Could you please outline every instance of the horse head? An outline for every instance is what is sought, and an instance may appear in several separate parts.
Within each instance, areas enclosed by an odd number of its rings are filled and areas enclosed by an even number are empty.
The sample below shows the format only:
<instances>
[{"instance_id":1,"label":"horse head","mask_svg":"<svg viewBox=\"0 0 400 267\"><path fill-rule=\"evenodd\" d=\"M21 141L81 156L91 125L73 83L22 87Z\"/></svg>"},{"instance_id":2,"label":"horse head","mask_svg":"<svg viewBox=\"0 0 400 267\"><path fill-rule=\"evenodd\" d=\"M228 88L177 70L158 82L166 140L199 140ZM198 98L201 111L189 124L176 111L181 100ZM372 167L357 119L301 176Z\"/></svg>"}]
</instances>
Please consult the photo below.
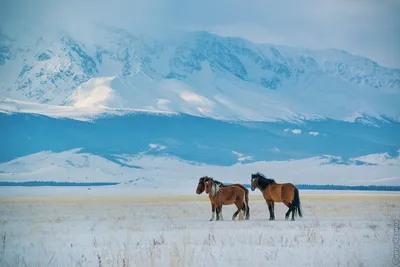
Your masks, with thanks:
<instances>
[{"instance_id":1,"label":"horse head","mask_svg":"<svg viewBox=\"0 0 400 267\"><path fill-rule=\"evenodd\" d=\"M204 181L205 187L205 191L207 194L211 192L211 190L213 183L213 179L211 178L206 178Z\"/></svg>"},{"instance_id":2,"label":"horse head","mask_svg":"<svg viewBox=\"0 0 400 267\"><path fill-rule=\"evenodd\" d=\"M204 183L205 177L201 177L200 179L199 177L198 187L197 185L196 193L198 194L202 194L204 192L205 188L205 181Z\"/></svg>"},{"instance_id":3,"label":"horse head","mask_svg":"<svg viewBox=\"0 0 400 267\"><path fill-rule=\"evenodd\" d=\"M251 177L251 190L254 191L258 186L259 175L257 174L252 174Z\"/></svg>"},{"instance_id":4,"label":"horse head","mask_svg":"<svg viewBox=\"0 0 400 267\"><path fill-rule=\"evenodd\" d=\"M210 180L214 180L210 177L208 176L204 176L200 178L199 177L198 187L197 185L196 193L198 194L202 194L205 190L206 182ZM206 193L208 193L207 191Z\"/></svg>"},{"instance_id":5,"label":"horse head","mask_svg":"<svg viewBox=\"0 0 400 267\"><path fill-rule=\"evenodd\" d=\"M251 175L251 190L253 191L257 188L258 188L262 191L264 191L267 187L268 185L272 184L276 184L275 180L271 178L267 178L266 176L261 173L257 172L257 173Z\"/></svg>"}]
</instances>

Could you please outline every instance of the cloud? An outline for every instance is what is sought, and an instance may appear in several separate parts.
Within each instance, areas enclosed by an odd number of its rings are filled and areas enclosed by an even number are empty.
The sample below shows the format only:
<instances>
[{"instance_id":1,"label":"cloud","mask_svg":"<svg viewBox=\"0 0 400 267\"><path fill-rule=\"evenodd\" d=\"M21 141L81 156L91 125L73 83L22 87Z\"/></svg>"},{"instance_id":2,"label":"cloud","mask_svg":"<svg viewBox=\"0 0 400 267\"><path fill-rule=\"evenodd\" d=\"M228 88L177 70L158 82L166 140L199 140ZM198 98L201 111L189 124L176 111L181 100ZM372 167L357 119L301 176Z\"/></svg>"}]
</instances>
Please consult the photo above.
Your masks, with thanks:
<instances>
[{"instance_id":1,"label":"cloud","mask_svg":"<svg viewBox=\"0 0 400 267\"><path fill-rule=\"evenodd\" d=\"M291 131L293 132L291 133L296 134L301 134L302 131L299 129L295 129Z\"/></svg>"},{"instance_id":2,"label":"cloud","mask_svg":"<svg viewBox=\"0 0 400 267\"><path fill-rule=\"evenodd\" d=\"M259 4L258 11L250 11L244 8L243 12L250 12L252 19L234 21L230 24L222 24L212 28L213 32L227 36L237 36L244 37L256 43L269 43L292 46L297 46L315 49L342 49L354 54L368 57L386 67L400 67L400 24L400 2L395 0L382 2L377 0L348 0L326 1L308 0L304 1L289 1L272 3L268 1Z\"/></svg>"},{"instance_id":3,"label":"cloud","mask_svg":"<svg viewBox=\"0 0 400 267\"><path fill-rule=\"evenodd\" d=\"M159 144L154 144L150 143L149 146L149 151L152 150L160 151L163 150L167 149L167 147Z\"/></svg>"},{"instance_id":4,"label":"cloud","mask_svg":"<svg viewBox=\"0 0 400 267\"><path fill-rule=\"evenodd\" d=\"M287 129L284 130L284 132L289 132L290 131L292 133L298 135L296 134L300 134L303 132L299 129L294 129L292 130L287 128Z\"/></svg>"},{"instance_id":5,"label":"cloud","mask_svg":"<svg viewBox=\"0 0 400 267\"><path fill-rule=\"evenodd\" d=\"M316 136L319 135L319 132L309 132L309 136L310 135Z\"/></svg>"},{"instance_id":6,"label":"cloud","mask_svg":"<svg viewBox=\"0 0 400 267\"><path fill-rule=\"evenodd\" d=\"M234 151L231 152L238 157L238 161L241 161L252 160L252 156L245 156L244 154Z\"/></svg>"},{"instance_id":7,"label":"cloud","mask_svg":"<svg viewBox=\"0 0 400 267\"><path fill-rule=\"evenodd\" d=\"M126 28L131 31L139 31L147 33L159 33L169 30L208 30L223 35L244 37L257 43L269 43L318 49L333 48L346 50L352 53L369 57L382 65L400 67L400 35L400 2L396 0L381 1L377 0L332 0L324 1L312 0L298 1L294 0L276 1L254 0L250 2L238 0L203 1L153 0L144 1L132 0L101 1L88 0L84 1L44 0L29 1L23 0L2 0L0 6L0 23L3 31L10 31L23 25L35 25L34 29L65 28L77 34L86 35L93 34L88 28L94 22Z\"/></svg>"}]
</instances>

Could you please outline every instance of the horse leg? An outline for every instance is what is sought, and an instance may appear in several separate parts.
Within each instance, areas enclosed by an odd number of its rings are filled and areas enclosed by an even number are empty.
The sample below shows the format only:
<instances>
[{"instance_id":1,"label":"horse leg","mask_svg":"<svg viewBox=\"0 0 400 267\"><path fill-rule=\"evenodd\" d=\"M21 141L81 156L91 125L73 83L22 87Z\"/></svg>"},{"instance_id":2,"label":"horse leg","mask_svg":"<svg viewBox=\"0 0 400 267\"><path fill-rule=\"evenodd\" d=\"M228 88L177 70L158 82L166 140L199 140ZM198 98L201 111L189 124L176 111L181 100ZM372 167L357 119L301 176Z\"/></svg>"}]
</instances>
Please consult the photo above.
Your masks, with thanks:
<instances>
[{"instance_id":1,"label":"horse leg","mask_svg":"<svg viewBox=\"0 0 400 267\"><path fill-rule=\"evenodd\" d=\"M268 207L270 216L269 220L273 220L275 219L274 212L274 202L270 200L265 201L267 202Z\"/></svg>"},{"instance_id":2,"label":"horse leg","mask_svg":"<svg viewBox=\"0 0 400 267\"><path fill-rule=\"evenodd\" d=\"M239 209L233 214L232 219L233 220L235 220L237 216L240 211Z\"/></svg>"},{"instance_id":3,"label":"horse leg","mask_svg":"<svg viewBox=\"0 0 400 267\"><path fill-rule=\"evenodd\" d=\"M232 220L236 220L235 219L241 210L242 210L243 214L243 216L247 216L244 218L247 220L249 219L248 208L248 207L245 202L242 205L242 209L237 208L239 209L233 214L232 219Z\"/></svg>"},{"instance_id":4,"label":"horse leg","mask_svg":"<svg viewBox=\"0 0 400 267\"><path fill-rule=\"evenodd\" d=\"M245 194L246 210L246 220L249 220L250 216L250 210L248 202L248 193Z\"/></svg>"},{"instance_id":5,"label":"horse leg","mask_svg":"<svg viewBox=\"0 0 400 267\"><path fill-rule=\"evenodd\" d=\"M243 220L244 219L243 210L243 203L242 203L239 201L235 201L235 204L238 209L239 213L239 220Z\"/></svg>"},{"instance_id":6,"label":"horse leg","mask_svg":"<svg viewBox=\"0 0 400 267\"><path fill-rule=\"evenodd\" d=\"M240 211L240 210L237 204L235 203L237 202L234 203L238 209L237 210L232 216L232 220L235 220Z\"/></svg>"},{"instance_id":7,"label":"horse leg","mask_svg":"<svg viewBox=\"0 0 400 267\"><path fill-rule=\"evenodd\" d=\"M292 221L294 221L295 211L296 205L293 203L288 203L287 205L289 209L285 216L285 218L287 221L290 215L291 212L292 214L291 222Z\"/></svg>"},{"instance_id":8,"label":"horse leg","mask_svg":"<svg viewBox=\"0 0 400 267\"><path fill-rule=\"evenodd\" d=\"M292 211L292 216L291 221L292 221L296 220L294 219L296 206L296 205L292 203L290 204Z\"/></svg>"},{"instance_id":9,"label":"horse leg","mask_svg":"<svg viewBox=\"0 0 400 267\"><path fill-rule=\"evenodd\" d=\"M285 219L288 220L291 212L292 214L291 222L292 221L296 220L294 218L296 211L298 199L298 191L297 193L297 199L293 198L295 197L293 196L291 201L288 201L287 197L285 200L283 197L283 201L284 203L289 209L285 215Z\"/></svg>"},{"instance_id":10,"label":"horse leg","mask_svg":"<svg viewBox=\"0 0 400 267\"><path fill-rule=\"evenodd\" d=\"M274 203L276 202L272 201L271 200L272 204L272 217L274 221L275 219L274 207Z\"/></svg>"},{"instance_id":11,"label":"horse leg","mask_svg":"<svg viewBox=\"0 0 400 267\"><path fill-rule=\"evenodd\" d=\"M216 221L220 221L222 217L221 213L221 209L222 205L216 205Z\"/></svg>"},{"instance_id":12,"label":"horse leg","mask_svg":"<svg viewBox=\"0 0 400 267\"><path fill-rule=\"evenodd\" d=\"M246 218L244 219L249 220L250 218L250 210L248 202L246 204Z\"/></svg>"},{"instance_id":13,"label":"horse leg","mask_svg":"<svg viewBox=\"0 0 400 267\"><path fill-rule=\"evenodd\" d=\"M248 207L244 201L243 203L243 207L242 205L243 211L243 215L246 220L248 220L247 215L248 214L247 211Z\"/></svg>"},{"instance_id":14,"label":"horse leg","mask_svg":"<svg viewBox=\"0 0 400 267\"><path fill-rule=\"evenodd\" d=\"M290 203L284 202L284 203L288 208L288 210L285 215L285 220L288 220L291 212L292 212L292 217L294 213L293 212L293 205Z\"/></svg>"},{"instance_id":15,"label":"horse leg","mask_svg":"<svg viewBox=\"0 0 400 267\"><path fill-rule=\"evenodd\" d=\"M220 205L219 209L218 207L218 212L220 216L220 220L224 220L222 214L222 205Z\"/></svg>"},{"instance_id":16,"label":"horse leg","mask_svg":"<svg viewBox=\"0 0 400 267\"><path fill-rule=\"evenodd\" d=\"M214 203L211 202L212 210L212 216L210 220L211 221L213 221L215 217L215 213L216 209Z\"/></svg>"}]
</instances>

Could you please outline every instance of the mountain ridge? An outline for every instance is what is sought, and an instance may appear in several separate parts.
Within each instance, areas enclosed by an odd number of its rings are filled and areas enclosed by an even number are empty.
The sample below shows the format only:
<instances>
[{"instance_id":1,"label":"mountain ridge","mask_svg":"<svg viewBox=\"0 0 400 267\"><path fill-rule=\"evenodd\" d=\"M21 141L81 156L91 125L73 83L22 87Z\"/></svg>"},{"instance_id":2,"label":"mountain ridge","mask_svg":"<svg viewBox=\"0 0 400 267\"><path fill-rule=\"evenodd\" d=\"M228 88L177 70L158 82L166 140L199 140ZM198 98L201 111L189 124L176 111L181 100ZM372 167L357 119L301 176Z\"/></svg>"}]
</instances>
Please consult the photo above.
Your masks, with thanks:
<instances>
[{"instance_id":1,"label":"mountain ridge","mask_svg":"<svg viewBox=\"0 0 400 267\"><path fill-rule=\"evenodd\" d=\"M191 188L205 172L214 177L224 180L229 178L230 182L249 183L250 175L256 169L282 181L290 180L296 183L317 184L330 184L337 183L347 185L400 185L400 178L398 174L400 163L399 156L389 157L385 154L373 154L358 158L351 159L346 163L339 157L322 156L290 161L263 161L248 163L238 163L225 167L214 165L200 164L169 156L157 156L144 153L137 155L122 154L103 156L96 155L83 151L79 148L61 152L43 151L0 164L0 182L22 182L31 181L64 182L83 182L87 183L114 182L137 187L174 187L170 182L179 180L179 185ZM309 168L304 168L305 164Z\"/></svg>"},{"instance_id":2,"label":"mountain ridge","mask_svg":"<svg viewBox=\"0 0 400 267\"><path fill-rule=\"evenodd\" d=\"M107 27L99 29L99 41L78 41L64 33L49 39L40 36L34 45L23 48L10 44L12 38L0 38L0 68L2 81L0 85L3 98L45 104L64 106L75 106L70 100L85 83L95 83L97 79L106 79L114 77L109 86L110 90L99 90L96 86L80 99L81 106L88 102L90 107L101 107L167 111L220 119L268 121L315 118L330 118L350 121L369 116L379 119L382 115L399 121L400 112L396 105L400 99L400 70L381 67L374 61L339 50L313 50L270 45L258 45L237 37L223 37L203 31L183 33L157 39L143 35L137 36L125 30ZM86 97L95 95L104 101L92 101ZM106 92L115 98L111 102Z\"/></svg>"}]
</instances>

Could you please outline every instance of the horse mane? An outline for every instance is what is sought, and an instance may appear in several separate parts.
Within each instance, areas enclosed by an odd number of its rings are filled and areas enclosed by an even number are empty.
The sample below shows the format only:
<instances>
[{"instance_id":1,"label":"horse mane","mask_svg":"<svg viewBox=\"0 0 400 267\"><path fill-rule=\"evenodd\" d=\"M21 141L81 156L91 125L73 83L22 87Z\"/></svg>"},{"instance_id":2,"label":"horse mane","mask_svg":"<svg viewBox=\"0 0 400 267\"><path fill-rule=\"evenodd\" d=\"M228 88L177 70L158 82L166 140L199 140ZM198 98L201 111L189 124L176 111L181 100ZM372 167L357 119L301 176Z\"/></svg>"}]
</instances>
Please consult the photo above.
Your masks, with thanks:
<instances>
[{"instance_id":1,"label":"horse mane","mask_svg":"<svg viewBox=\"0 0 400 267\"><path fill-rule=\"evenodd\" d=\"M217 180L214 180L213 178L213 183L217 184L218 185L224 186L225 185L221 182Z\"/></svg>"},{"instance_id":2,"label":"horse mane","mask_svg":"<svg viewBox=\"0 0 400 267\"><path fill-rule=\"evenodd\" d=\"M262 190L263 190L270 184L276 184L275 180L271 178L267 178L264 174L257 172L258 173L251 175L254 177L258 177L258 183Z\"/></svg>"},{"instance_id":3,"label":"horse mane","mask_svg":"<svg viewBox=\"0 0 400 267\"><path fill-rule=\"evenodd\" d=\"M223 186L226 186L221 182L219 181L214 179L214 178L208 176L204 176L200 178L204 178L204 182L207 182L208 180L212 180L213 183Z\"/></svg>"},{"instance_id":4,"label":"horse mane","mask_svg":"<svg viewBox=\"0 0 400 267\"><path fill-rule=\"evenodd\" d=\"M205 182L209 180L213 180L213 178L208 176L202 176L202 178L201 176L199 180L203 180Z\"/></svg>"}]
</instances>

